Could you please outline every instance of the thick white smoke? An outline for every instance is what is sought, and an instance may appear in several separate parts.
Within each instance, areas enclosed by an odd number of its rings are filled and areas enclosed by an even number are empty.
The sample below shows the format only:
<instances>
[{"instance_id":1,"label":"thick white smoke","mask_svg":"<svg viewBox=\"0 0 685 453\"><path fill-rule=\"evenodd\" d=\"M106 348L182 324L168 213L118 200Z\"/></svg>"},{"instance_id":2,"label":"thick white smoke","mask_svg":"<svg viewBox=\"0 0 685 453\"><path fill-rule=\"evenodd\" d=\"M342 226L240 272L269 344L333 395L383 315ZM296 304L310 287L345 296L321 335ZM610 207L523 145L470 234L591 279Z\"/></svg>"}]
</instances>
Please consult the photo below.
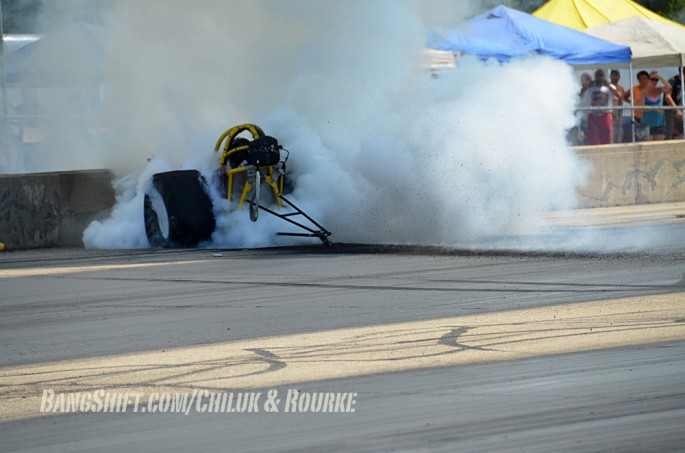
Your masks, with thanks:
<instances>
[{"instance_id":1,"label":"thick white smoke","mask_svg":"<svg viewBox=\"0 0 685 453\"><path fill-rule=\"evenodd\" d=\"M421 1L334 1L290 0L286 2L148 1L122 1L115 5L109 27L107 69L110 90L105 119L109 135L106 164L126 176L117 182L119 200L109 220L92 223L83 236L88 248L147 247L142 218L142 194L154 172L178 168L199 168L210 178L217 161L211 149L221 132L236 124L255 121L291 151L290 165L296 188L292 199L334 233L334 241L485 246L495 238L544 230L544 214L551 209L574 207L574 187L583 182L585 172L565 144L565 130L573 125L575 82L567 65L539 56L501 65L463 57L456 69L433 79L418 62L427 35L420 14ZM220 247L249 247L293 242L273 234L289 227L263 214L255 225L244 211L234 212L226 201L214 200L219 223L211 244Z\"/></svg>"}]
</instances>

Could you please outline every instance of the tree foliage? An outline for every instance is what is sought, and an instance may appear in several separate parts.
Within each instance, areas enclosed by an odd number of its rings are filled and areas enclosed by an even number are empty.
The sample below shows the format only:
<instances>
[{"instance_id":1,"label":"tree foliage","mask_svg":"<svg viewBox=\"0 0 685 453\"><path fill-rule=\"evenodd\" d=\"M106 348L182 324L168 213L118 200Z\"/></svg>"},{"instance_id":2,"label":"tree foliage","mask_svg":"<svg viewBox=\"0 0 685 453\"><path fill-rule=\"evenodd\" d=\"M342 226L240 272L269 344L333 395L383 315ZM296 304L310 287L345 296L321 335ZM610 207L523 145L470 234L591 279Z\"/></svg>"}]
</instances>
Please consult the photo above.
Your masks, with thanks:
<instances>
[{"instance_id":1,"label":"tree foliage","mask_svg":"<svg viewBox=\"0 0 685 453\"><path fill-rule=\"evenodd\" d=\"M636 2L658 14L673 20L677 19L681 14L685 8L685 0L639 0Z\"/></svg>"},{"instance_id":2,"label":"tree foliage","mask_svg":"<svg viewBox=\"0 0 685 453\"><path fill-rule=\"evenodd\" d=\"M30 33L38 33L37 24L37 19L42 0L0 0L2 7L3 30L5 34Z\"/></svg>"},{"instance_id":3,"label":"tree foliage","mask_svg":"<svg viewBox=\"0 0 685 453\"><path fill-rule=\"evenodd\" d=\"M680 22L685 18L685 0L633 0L637 3L658 14L669 19ZM547 2L547 0L484 0L482 4L483 6L483 11L490 9L501 4L528 13L532 13Z\"/></svg>"},{"instance_id":4,"label":"tree foliage","mask_svg":"<svg viewBox=\"0 0 685 453\"><path fill-rule=\"evenodd\" d=\"M8 34L19 33L48 33L60 27L70 20L81 20L94 23L100 23L104 12L111 6L114 0L0 0L2 7L2 16L4 33ZM641 5L669 19L683 23L685 19L685 0L635 0ZM524 12L531 13L543 5L548 0L481 0L482 12L501 4Z\"/></svg>"},{"instance_id":5,"label":"tree foliage","mask_svg":"<svg viewBox=\"0 0 685 453\"><path fill-rule=\"evenodd\" d=\"M51 32L63 27L66 23L76 20L98 24L102 23L104 14L112 5L115 0L0 0L2 7L2 13L4 33L9 34L42 34Z\"/></svg>"}]
</instances>

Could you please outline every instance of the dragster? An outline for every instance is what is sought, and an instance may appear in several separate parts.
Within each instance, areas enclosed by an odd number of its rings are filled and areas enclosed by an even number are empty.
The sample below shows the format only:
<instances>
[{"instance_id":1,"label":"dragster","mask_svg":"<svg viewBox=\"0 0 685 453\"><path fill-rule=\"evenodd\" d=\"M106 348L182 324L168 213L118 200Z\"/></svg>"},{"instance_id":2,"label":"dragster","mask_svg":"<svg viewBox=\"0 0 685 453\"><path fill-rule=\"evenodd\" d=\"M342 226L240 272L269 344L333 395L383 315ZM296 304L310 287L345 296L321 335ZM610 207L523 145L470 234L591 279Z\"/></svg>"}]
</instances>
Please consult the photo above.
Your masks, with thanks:
<instances>
[{"instance_id":1,"label":"dragster","mask_svg":"<svg viewBox=\"0 0 685 453\"><path fill-rule=\"evenodd\" d=\"M329 246L331 233L284 196L284 192L288 186L286 167L290 154L274 137L266 135L260 127L254 124L243 124L228 129L217 140L214 151L219 154L217 175L214 179L220 194L230 202L231 208L242 209L247 205L250 219L255 223L258 219L260 210L277 217L299 228L299 232L279 232L278 235L318 238L324 245ZM146 235L152 247L192 247L210 239L216 227L213 205L206 179L196 170L176 170L153 175L149 190L145 193L143 210Z\"/></svg>"}]
</instances>

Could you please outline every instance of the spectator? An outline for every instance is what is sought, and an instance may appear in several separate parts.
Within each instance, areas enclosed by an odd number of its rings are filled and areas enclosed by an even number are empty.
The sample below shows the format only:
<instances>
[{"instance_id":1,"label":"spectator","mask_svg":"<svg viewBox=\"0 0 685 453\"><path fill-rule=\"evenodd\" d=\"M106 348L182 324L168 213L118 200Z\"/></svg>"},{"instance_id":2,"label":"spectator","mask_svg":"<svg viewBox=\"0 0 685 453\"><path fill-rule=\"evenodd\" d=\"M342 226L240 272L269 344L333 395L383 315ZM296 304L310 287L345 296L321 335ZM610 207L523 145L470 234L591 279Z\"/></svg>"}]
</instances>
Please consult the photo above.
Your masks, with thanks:
<instances>
[{"instance_id":1,"label":"spectator","mask_svg":"<svg viewBox=\"0 0 685 453\"><path fill-rule=\"evenodd\" d=\"M683 136L682 110L668 110L665 112L666 128L666 140L671 139L677 136ZM669 83L672 87L671 96L676 106L682 106L682 82L681 75L680 73L669 79Z\"/></svg>"},{"instance_id":2,"label":"spectator","mask_svg":"<svg viewBox=\"0 0 685 453\"><path fill-rule=\"evenodd\" d=\"M39 140L40 135L37 130L38 124L37 114L39 115L41 108L35 90L30 87L23 87L21 94L21 103L14 107L15 113L22 116L19 122L19 135L22 143L33 143Z\"/></svg>"},{"instance_id":3,"label":"spectator","mask_svg":"<svg viewBox=\"0 0 685 453\"><path fill-rule=\"evenodd\" d=\"M650 77L648 72L643 70L643 71L638 72L637 76L638 84L632 87L632 99L634 99L634 105L636 106L640 105L639 102L640 98L641 90L648 88L650 81ZM642 117L643 111L637 108L633 113L634 118L635 122L639 123ZM631 92L624 92L624 101L629 103L631 100Z\"/></svg>"},{"instance_id":4,"label":"spectator","mask_svg":"<svg viewBox=\"0 0 685 453\"><path fill-rule=\"evenodd\" d=\"M38 151L40 150L40 145L44 140L43 132L39 124L38 116L42 110L35 90L31 87L23 87L21 94L21 103L13 107L15 113L21 116L17 122L17 133L18 141L20 146L18 159L22 168L35 168L39 163Z\"/></svg>"},{"instance_id":5,"label":"spectator","mask_svg":"<svg viewBox=\"0 0 685 453\"><path fill-rule=\"evenodd\" d=\"M592 85L592 79L589 73L584 73L580 75L581 88L579 95L580 100L579 107L583 108L592 106L591 105L590 89ZM589 111L587 110L580 110L579 116L580 118L580 123L579 127L582 139L578 144L583 144L587 135L587 122Z\"/></svg>"},{"instance_id":6,"label":"spectator","mask_svg":"<svg viewBox=\"0 0 685 453\"><path fill-rule=\"evenodd\" d=\"M641 90L640 99L640 105L651 106L675 105L670 93L672 88L669 82L662 77L657 71L650 72L650 83L648 87ZM641 123L649 126L649 141L660 140L665 140L666 128L664 109L650 109L643 112ZM657 87L660 80L664 86L662 87Z\"/></svg>"},{"instance_id":7,"label":"spectator","mask_svg":"<svg viewBox=\"0 0 685 453\"><path fill-rule=\"evenodd\" d=\"M623 140L623 109L617 108L612 111L613 137L613 143L621 143ZM612 99L612 105L616 107L623 105L623 100L625 93L625 89L619 84L620 76L620 71L616 69L612 69L610 72L610 78L611 84L618 94L618 96L614 95Z\"/></svg>"},{"instance_id":8,"label":"spectator","mask_svg":"<svg viewBox=\"0 0 685 453\"><path fill-rule=\"evenodd\" d=\"M14 112L20 115L33 116L39 114L40 106L37 100L37 96L35 90L29 87L22 88L21 96L22 102L14 107Z\"/></svg>"},{"instance_id":9,"label":"spectator","mask_svg":"<svg viewBox=\"0 0 685 453\"><path fill-rule=\"evenodd\" d=\"M608 144L612 143L612 114L610 110L611 96L619 96L618 92L611 86L606 79L606 75L603 70L599 69L595 72L595 78L593 85L590 89L591 103L591 107L605 107L605 109L592 109L588 117L587 136L587 145L593 145Z\"/></svg>"}]
</instances>

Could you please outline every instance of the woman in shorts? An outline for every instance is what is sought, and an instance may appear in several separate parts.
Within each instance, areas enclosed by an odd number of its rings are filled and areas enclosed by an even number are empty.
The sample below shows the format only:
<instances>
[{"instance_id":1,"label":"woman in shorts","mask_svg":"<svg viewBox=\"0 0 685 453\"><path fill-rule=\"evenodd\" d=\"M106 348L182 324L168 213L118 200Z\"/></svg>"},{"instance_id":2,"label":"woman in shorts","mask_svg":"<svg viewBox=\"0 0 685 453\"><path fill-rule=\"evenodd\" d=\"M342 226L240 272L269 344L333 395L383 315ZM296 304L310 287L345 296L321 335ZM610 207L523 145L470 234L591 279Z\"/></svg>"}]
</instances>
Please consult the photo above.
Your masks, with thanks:
<instances>
[{"instance_id":1,"label":"woman in shorts","mask_svg":"<svg viewBox=\"0 0 685 453\"><path fill-rule=\"evenodd\" d=\"M641 90L639 104L647 106L660 106L667 105L676 106L670 94L671 86L657 71L650 72L650 82L646 89ZM666 126L664 111L663 109L645 109L640 123L649 125L649 141L665 140L666 132L665 128ZM657 86L660 80L664 86L661 87Z\"/></svg>"}]
</instances>

